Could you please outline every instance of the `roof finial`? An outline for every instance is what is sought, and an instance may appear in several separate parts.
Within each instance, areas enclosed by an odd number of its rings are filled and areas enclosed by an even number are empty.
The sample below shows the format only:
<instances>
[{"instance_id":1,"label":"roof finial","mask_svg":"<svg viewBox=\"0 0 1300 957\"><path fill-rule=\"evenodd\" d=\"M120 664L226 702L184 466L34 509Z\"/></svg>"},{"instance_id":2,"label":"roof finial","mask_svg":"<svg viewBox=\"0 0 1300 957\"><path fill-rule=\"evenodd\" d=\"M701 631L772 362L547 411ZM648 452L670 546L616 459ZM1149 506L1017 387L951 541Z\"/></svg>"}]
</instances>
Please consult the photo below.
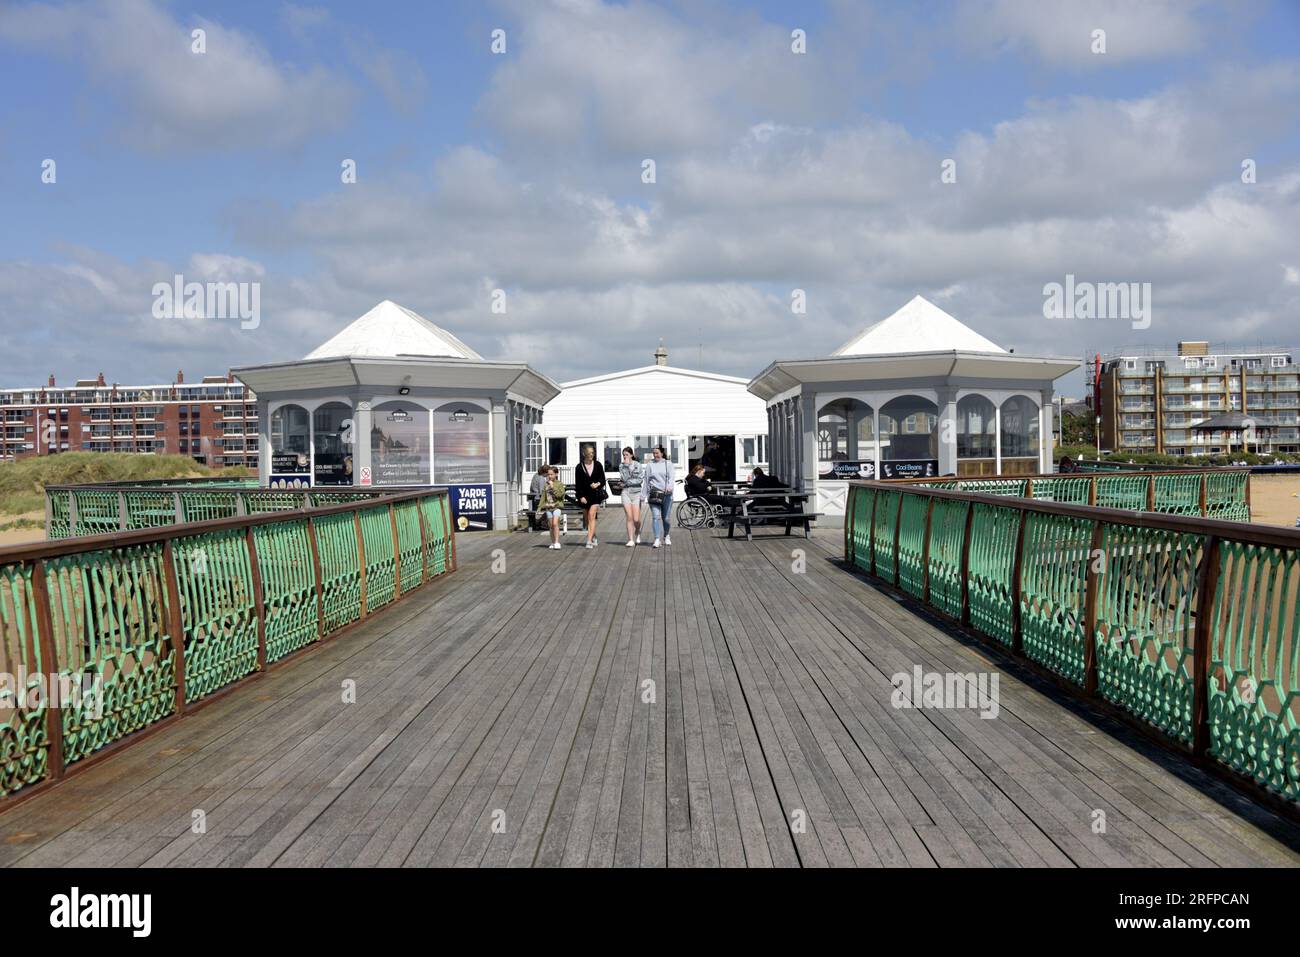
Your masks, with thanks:
<instances>
[{"instance_id":1,"label":"roof finial","mask_svg":"<svg viewBox=\"0 0 1300 957\"><path fill-rule=\"evenodd\" d=\"M663 341L661 337L658 347L654 352L655 364L658 366L667 366L668 353L663 345Z\"/></svg>"}]
</instances>

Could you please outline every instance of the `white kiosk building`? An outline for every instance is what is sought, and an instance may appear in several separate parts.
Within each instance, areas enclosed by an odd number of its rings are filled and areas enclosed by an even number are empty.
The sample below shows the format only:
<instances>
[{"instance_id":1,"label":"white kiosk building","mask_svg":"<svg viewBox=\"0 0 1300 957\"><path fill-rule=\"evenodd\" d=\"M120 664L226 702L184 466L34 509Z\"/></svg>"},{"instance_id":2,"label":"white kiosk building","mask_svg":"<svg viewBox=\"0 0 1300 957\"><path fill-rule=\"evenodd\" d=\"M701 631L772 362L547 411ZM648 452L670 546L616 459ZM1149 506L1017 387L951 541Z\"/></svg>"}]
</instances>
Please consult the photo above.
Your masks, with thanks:
<instances>
[{"instance_id":1,"label":"white kiosk building","mask_svg":"<svg viewBox=\"0 0 1300 957\"><path fill-rule=\"evenodd\" d=\"M691 465L704 459L713 481L747 480L754 466L767 464L767 418L763 400L747 391L745 378L668 366L668 354L661 344L654 354L656 364L563 383L561 393L546 406L544 423L540 426L527 455L525 475L526 482L542 463L557 465L565 482L572 481L573 469L580 460L584 445L594 447L608 474L616 477L623 447L632 447L639 460L648 461L654 445L663 445L682 479Z\"/></svg>"},{"instance_id":2,"label":"white kiosk building","mask_svg":"<svg viewBox=\"0 0 1300 957\"><path fill-rule=\"evenodd\" d=\"M449 332L410 310L386 299L301 360L245 367L232 372L257 394L259 430L259 480L263 487L447 485L450 489L453 509L463 528L505 527L527 500L521 492L526 445L541 421L543 406L560 392L558 384L521 362L488 361Z\"/></svg>"},{"instance_id":3,"label":"white kiosk building","mask_svg":"<svg viewBox=\"0 0 1300 957\"><path fill-rule=\"evenodd\" d=\"M1053 452L1052 404L1055 380L1079 369L1079 360L1057 357L1016 355L989 340L918 295L895 313L871 326L825 358L775 361L749 382L748 389L767 404L772 475L813 494L817 512L843 515L849 479L962 475L1027 474L1052 471Z\"/></svg>"}]
</instances>

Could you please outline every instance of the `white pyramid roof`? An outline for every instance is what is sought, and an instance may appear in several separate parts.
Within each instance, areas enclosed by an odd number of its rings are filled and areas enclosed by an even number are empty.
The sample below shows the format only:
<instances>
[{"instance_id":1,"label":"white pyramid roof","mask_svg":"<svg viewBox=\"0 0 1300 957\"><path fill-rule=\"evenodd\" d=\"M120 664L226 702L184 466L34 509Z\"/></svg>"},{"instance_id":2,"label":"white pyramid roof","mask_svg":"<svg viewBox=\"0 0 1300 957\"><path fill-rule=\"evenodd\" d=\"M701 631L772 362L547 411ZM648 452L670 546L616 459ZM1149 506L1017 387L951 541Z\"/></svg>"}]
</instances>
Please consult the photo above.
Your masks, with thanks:
<instances>
[{"instance_id":1,"label":"white pyramid roof","mask_svg":"<svg viewBox=\"0 0 1300 957\"><path fill-rule=\"evenodd\" d=\"M979 334L918 294L904 306L888 317L872 325L833 352L834 356L878 355L946 351L1006 353L1001 347Z\"/></svg>"},{"instance_id":2,"label":"white pyramid roof","mask_svg":"<svg viewBox=\"0 0 1300 957\"><path fill-rule=\"evenodd\" d=\"M389 300L384 300L306 356L305 359L350 357L389 358L401 356L429 356L459 358L482 361L483 357L450 333L414 312Z\"/></svg>"}]
</instances>

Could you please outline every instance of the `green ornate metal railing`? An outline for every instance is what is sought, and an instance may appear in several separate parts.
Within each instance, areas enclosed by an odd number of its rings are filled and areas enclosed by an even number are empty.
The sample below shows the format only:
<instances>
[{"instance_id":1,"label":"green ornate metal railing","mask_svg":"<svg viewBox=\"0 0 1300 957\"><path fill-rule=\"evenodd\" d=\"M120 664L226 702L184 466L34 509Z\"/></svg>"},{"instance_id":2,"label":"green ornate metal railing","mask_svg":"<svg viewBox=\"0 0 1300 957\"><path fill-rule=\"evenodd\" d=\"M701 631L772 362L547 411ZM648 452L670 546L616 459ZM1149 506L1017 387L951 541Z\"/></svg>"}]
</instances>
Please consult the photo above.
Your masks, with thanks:
<instances>
[{"instance_id":1,"label":"green ornate metal railing","mask_svg":"<svg viewBox=\"0 0 1300 957\"><path fill-rule=\"evenodd\" d=\"M845 534L846 560L1026 660L1065 687L1096 702L1197 761L1300 817L1300 531L1180 514L1176 509L1207 500L1204 478L1179 476L1146 488L1146 495L1165 495L1167 514L1082 505L1043 496L997 496L913 482L850 482ZM1245 479L1229 473L1209 479L1208 499L1224 514L1244 492ZM1128 485L1116 485L1113 497L1135 494Z\"/></svg>"},{"instance_id":2,"label":"green ornate metal railing","mask_svg":"<svg viewBox=\"0 0 1300 957\"><path fill-rule=\"evenodd\" d=\"M253 480L232 479L223 481L205 480L181 484L174 483L100 484L46 487L46 531L48 540L59 540L81 536L161 527L188 522L207 521L278 511L286 511L370 499L385 492L350 487L305 489L298 491L259 489Z\"/></svg>"},{"instance_id":3,"label":"green ornate metal railing","mask_svg":"<svg viewBox=\"0 0 1300 957\"><path fill-rule=\"evenodd\" d=\"M1103 474L1058 473L1053 475L932 478L890 481L889 485L929 487L1003 496L1024 497L1044 501L1093 505L1110 508L1218 518L1226 520L1248 522L1250 518L1249 471L1245 469L1216 468L1200 470L1107 472Z\"/></svg>"},{"instance_id":4,"label":"green ornate metal railing","mask_svg":"<svg viewBox=\"0 0 1300 957\"><path fill-rule=\"evenodd\" d=\"M136 733L173 719L292 653L324 639L455 567L454 539L447 490L438 488L392 493L367 493L353 501L302 507L304 496L294 495L295 512L248 511L238 516L0 549L0 671L9 677L0 691L0 809L5 795L57 779L107 748L130 742Z\"/></svg>"}]
</instances>

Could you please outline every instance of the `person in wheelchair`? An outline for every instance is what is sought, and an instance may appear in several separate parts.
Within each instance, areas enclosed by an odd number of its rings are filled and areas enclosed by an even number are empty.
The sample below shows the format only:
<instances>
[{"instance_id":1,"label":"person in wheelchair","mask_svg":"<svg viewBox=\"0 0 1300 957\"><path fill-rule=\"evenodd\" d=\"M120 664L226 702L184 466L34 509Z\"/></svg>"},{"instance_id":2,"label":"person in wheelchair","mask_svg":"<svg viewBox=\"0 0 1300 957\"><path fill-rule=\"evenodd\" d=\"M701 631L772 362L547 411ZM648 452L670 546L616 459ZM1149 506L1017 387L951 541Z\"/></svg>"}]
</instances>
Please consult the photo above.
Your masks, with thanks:
<instances>
[{"instance_id":1,"label":"person in wheelchair","mask_svg":"<svg viewBox=\"0 0 1300 957\"><path fill-rule=\"evenodd\" d=\"M706 467L701 463L695 466L686 480L686 487L689 496L703 499L711 505L721 505L725 503L723 497L714 493L712 483L705 478Z\"/></svg>"}]
</instances>

